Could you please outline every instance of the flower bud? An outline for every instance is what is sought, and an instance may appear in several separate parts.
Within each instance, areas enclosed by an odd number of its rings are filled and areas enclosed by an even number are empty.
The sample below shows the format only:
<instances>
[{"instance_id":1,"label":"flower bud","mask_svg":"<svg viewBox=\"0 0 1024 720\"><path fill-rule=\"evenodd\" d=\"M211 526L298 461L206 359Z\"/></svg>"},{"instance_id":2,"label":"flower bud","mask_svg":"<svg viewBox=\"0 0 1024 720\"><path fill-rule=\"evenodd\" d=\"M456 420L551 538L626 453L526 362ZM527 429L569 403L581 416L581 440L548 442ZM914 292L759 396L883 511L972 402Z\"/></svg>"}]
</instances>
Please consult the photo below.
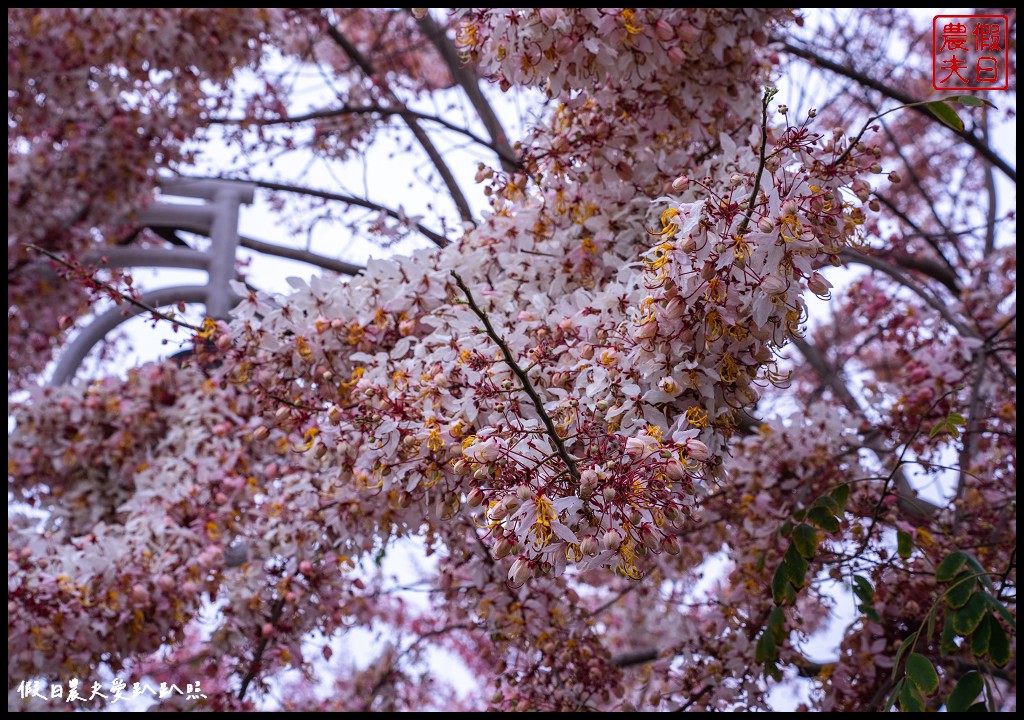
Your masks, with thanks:
<instances>
[{"instance_id":1,"label":"flower bud","mask_svg":"<svg viewBox=\"0 0 1024 720\"><path fill-rule=\"evenodd\" d=\"M687 455L696 460L702 462L708 460L709 456L710 456L708 448L703 442L692 438L686 440L685 444Z\"/></svg>"},{"instance_id":2,"label":"flower bud","mask_svg":"<svg viewBox=\"0 0 1024 720\"><path fill-rule=\"evenodd\" d=\"M533 492L527 485L521 485L517 487L516 493L519 499L525 501L529 500L533 498Z\"/></svg>"},{"instance_id":3,"label":"flower bud","mask_svg":"<svg viewBox=\"0 0 1024 720\"><path fill-rule=\"evenodd\" d=\"M496 542L493 551L494 558L500 559L510 554L513 545L505 538L501 538Z\"/></svg>"},{"instance_id":4,"label":"flower bud","mask_svg":"<svg viewBox=\"0 0 1024 720\"><path fill-rule=\"evenodd\" d=\"M593 556L597 554L600 548L596 539L592 536L588 536L580 543L580 551L586 556Z\"/></svg>"},{"instance_id":5,"label":"flower bud","mask_svg":"<svg viewBox=\"0 0 1024 720\"><path fill-rule=\"evenodd\" d=\"M683 480L686 476L684 467L678 460L672 459L665 466L664 472L670 479L678 481Z\"/></svg>"},{"instance_id":6,"label":"flower bud","mask_svg":"<svg viewBox=\"0 0 1024 720\"><path fill-rule=\"evenodd\" d=\"M633 329L632 333L634 340L639 341L647 340L656 336L658 331L658 326L657 321L653 319L649 319Z\"/></svg>"},{"instance_id":7,"label":"flower bud","mask_svg":"<svg viewBox=\"0 0 1024 720\"><path fill-rule=\"evenodd\" d=\"M483 492L478 488L474 488L468 493L467 502L470 507L479 507L483 504L485 497Z\"/></svg>"},{"instance_id":8,"label":"flower bud","mask_svg":"<svg viewBox=\"0 0 1024 720\"><path fill-rule=\"evenodd\" d=\"M663 42L667 42L675 38L676 35L675 30L665 19L661 18L656 23L654 28L656 37Z\"/></svg>"},{"instance_id":9,"label":"flower bud","mask_svg":"<svg viewBox=\"0 0 1024 720\"><path fill-rule=\"evenodd\" d=\"M764 233L768 233L772 231L774 227L774 223L769 217L764 217L759 220L758 225L759 229Z\"/></svg>"},{"instance_id":10,"label":"flower bud","mask_svg":"<svg viewBox=\"0 0 1024 720\"><path fill-rule=\"evenodd\" d=\"M829 290L834 286L817 272L813 272L808 281L808 287L815 295L822 296L827 295Z\"/></svg>"},{"instance_id":11,"label":"flower bud","mask_svg":"<svg viewBox=\"0 0 1024 720\"><path fill-rule=\"evenodd\" d=\"M602 544L605 549L611 551L615 551L620 547L623 538L617 530L609 530L602 536Z\"/></svg>"},{"instance_id":12,"label":"flower bud","mask_svg":"<svg viewBox=\"0 0 1024 720\"><path fill-rule=\"evenodd\" d=\"M528 560L524 558L520 557L511 565L508 575L509 581L518 586L526 582L532 576L533 571Z\"/></svg>"}]
</instances>

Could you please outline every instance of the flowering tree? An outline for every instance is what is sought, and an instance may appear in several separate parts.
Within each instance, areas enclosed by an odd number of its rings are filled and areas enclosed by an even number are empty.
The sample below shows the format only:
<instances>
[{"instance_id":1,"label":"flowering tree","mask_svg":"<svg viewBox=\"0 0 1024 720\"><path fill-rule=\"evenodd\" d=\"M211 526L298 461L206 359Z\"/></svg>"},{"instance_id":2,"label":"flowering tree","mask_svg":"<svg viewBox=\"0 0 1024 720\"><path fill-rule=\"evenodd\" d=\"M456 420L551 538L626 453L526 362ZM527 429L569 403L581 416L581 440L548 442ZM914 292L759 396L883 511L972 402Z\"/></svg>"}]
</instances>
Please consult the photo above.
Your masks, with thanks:
<instances>
[{"instance_id":1,"label":"flowering tree","mask_svg":"<svg viewBox=\"0 0 1024 720\"><path fill-rule=\"evenodd\" d=\"M1016 176L989 139L1012 97L952 97L925 105L931 79L910 61L892 73L884 36L928 38L900 15L872 15L874 34L838 25L808 41L788 11L654 9L410 11L61 10L9 9L9 388L28 391L12 408L8 487L20 513L9 521L9 687L13 704L49 703L24 691L26 681L117 678L202 686L201 704L228 711L280 703L292 709L749 709L769 707L773 687L801 684L810 705L831 710L1015 705L1015 252L1013 220L996 202L996 183ZM398 129L448 203L419 218L375 199L298 186L255 162L242 177L306 203L386 245L418 236L428 247L370 265L350 280L328 273L277 297L240 284L235 314L194 327L197 351L186 365L154 364L88 386L38 387L35 380L97 295L132 297L131 281L75 260L98 245L183 242L136 227L132 213L151 197L161 170L196 173L211 137L248 156L306 152L321 162L349 162ZM437 134L459 135L487 154L476 170L488 210L477 212ZM818 108L781 106L772 82L810 61L824 77ZM516 143L507 136L494 92L516 93L539 109ZM334 98L326 107L307 108L286 65L316 70ZM381 567L401 547L418 547L430 560L400 587ZM378 631L380 642L348 657L335 652L352 627ZM437 652L454 656L473 674L473 689L453 685ZM842 639L824 658L812 636L835 625ZM856 609L837 620L833 610L852 595ZM810 297L831 299L812 319Z\"/></svg>"}]
</instances>

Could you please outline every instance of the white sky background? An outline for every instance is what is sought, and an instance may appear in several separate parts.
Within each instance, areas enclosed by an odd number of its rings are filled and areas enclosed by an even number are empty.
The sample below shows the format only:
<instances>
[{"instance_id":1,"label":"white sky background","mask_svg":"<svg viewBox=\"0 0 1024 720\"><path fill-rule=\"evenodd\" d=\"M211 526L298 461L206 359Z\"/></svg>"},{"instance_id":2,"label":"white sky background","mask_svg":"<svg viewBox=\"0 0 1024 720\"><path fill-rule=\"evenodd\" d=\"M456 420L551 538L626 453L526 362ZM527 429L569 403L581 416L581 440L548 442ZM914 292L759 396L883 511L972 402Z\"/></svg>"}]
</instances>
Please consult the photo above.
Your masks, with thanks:
<instances>
[{"instance_id":1,"label":"white sky background","mask_svg":"<svg viewBox=\"0 0 1024 720\"><path fill-rule=\"evenodd\" d=\"M411 170L409 160L396 143L372 143L365 158L328 169L321 160L309 165L297 156L277 160L274 169L259 169L253 174L267 180L297 178L297 185L367 197L412 215L424 215L423 224L440 231L426 205L446 202L446 195L429 193ZM268 191L257 189L254 205L241 207L240 233L258 240L295 247L359 264L372 257L386 257L430 245L418 234L386 251L330 221L317 222L306 237L291 237L291 229L267 206ZM112 358L98 359L96 350L79 372L78 380L125 371L144 362L169 356L187 344L187 333L174 333L166 323L156 324L139 317L120 326L130 340L131 352L116 352ZM487 206L480 186L473 181L479 159L496 167L498 161L484 149L464 149L466 138L428 123L431 136L440 148L478 216ZM244 273L257 288L273 292L288 293L287 277L294 276L306 280L322 271L314 266L240 249L239 258L250 262ZM781 92L775 101L789 104L793 121L800 121L813 101L829 91L798 63L795 75L777 79ZM806 648L810 659L823 661L833 656L845 625L856 615L851 594L837 584L835 622L829 631L813 638ZM205 272L141 268L131 270L137 286L146 289L175 285L205 283ZM516 105L514 97L496 92L489 93L512 141L522 136L523 108ZM418 551L413 544L393 550L385 562L398 581L413 574ZM777 686L770 697L778 709L793 708L805 698L809 683L802 681ZM1016 129L1014 124L994 130L996 150L1014 166L1016 162ZM453 657L436 658L434 664L466 690L475 686L473 679ZM211 142L204 145L205 166L225 175L231 175L233 160ZM352 654L370 640L368 632L360 631L331 643L336 653ZM1016 190L1000 173L996 173L1001 215L1012 208ZM811 323L822 322L832 310L828 304L810 297ZM838 287L860 270L828 269L827 278ZM333 97L308 95L310 109L329 105ZM726 564L720 559L708 566L709 581L721 573ZM429 113L440 112L428 100L412 106ZM194 322L202 318L202 306L192 306L187 317ZM934 501L947 492L940 487L925 490ZM405 593L410 603L424 603L424 594ZM807 11L808 26L826 16ZM917 11L929 30L931 14ZM471 129L482 137L487 134L479 123ZM946 14L970 14L969 10L942 10ZM214 174L209 169L196 174Z\"/></svg>"}]
</instances>

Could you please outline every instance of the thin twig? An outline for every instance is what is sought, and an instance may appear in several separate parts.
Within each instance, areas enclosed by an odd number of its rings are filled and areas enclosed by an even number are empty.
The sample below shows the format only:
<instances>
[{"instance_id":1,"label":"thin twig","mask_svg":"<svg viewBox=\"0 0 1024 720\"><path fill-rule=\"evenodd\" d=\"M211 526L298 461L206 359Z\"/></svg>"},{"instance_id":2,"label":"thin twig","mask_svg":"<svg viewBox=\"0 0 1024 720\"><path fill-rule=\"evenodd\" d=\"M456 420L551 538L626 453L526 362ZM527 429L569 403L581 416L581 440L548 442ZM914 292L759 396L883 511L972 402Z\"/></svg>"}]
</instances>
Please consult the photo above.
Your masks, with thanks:
<instances>
[{"instance_id":1,"label":"thin twig","mask_svg":"<svg viewBox=\"0 0 1024 720\"><path fill-rule=\"evenodd\" d=\"M164 313L126 294L117 288L94 277L90 277L90 281L122 299L159 319L161 319L197 332L201 332L202 328L170 315ZM27 244L26 248L44 255L74 273L85 273L84 269L74 265L52 252L33 244Z\"/></svg>"},{"instance_id":2,"label":"thin twig","mask_svg":"<svg viewBox=\"0 0 1024 720\"><path fill-rule=\"evenodd\" d=\"M779 91L773 87L766 87L762 99L762 111L761 136L759 166L756 173L754 185L747 203L747 208L744 216L738 228L736 235L742 237L750 222L760 188L761 181L766 162L768 105Z\"/></svg>"},{"instance_id":3,"label":"thin twig","mask_svg":"<svg viewBox=\"0 0 1024 720\"><path fill-rule=\"evenodd\" d=\"M934 116L924 105L902 92L847 66L834 62L807 48L799 47L783 40L781 44L782 49L813 64L856 81L862 85L877 91L894 100L908 106L913 106L914 110L934 120ZM957 135L1010 178L1015 184L1016 180L1016 171L1009 163L997 154L980 138L966 130L958 131L943 124L950 131Z\"/></svg>"},{"instance_id":4,"label":"thin twig","mask_svg":"<svg viewBox=\"0 0 1024 720\"><path fill-rule=\"evenodd\" d=\"M331 201L335 201L384 213L390 217L408 223L408 218L397 211L365 199L306 187L263 180L252 180L251 182L261 188L276 191L307 195ZM426 237L439 247L446 247L451 241L441 234L426 227L419 223L410 223L420 233ZM244 182L248 182L234 178L216 178Z\"/></svg>"},{"instance_id":5,"label":"thin twig","mask_svg":"<svg viewBox=\"0 0 1024 720\"><path fill-rule=\"evenodd\" d=\"M474 222L472 213L469 203L450 169L428 135L419 124L417 120L408 116L401 116L418 142L433 164L447 188L462 220L466 222ZM364 73L372 81L388 96L397 103L401 102L386 80L369 60L334 24L327 22L326 27L328 35Z\"/></svg>"},{"instance_id":6,"label":"thin twig","mask_svg":"<svg viewBox=\"0 0 1024 720\"><path fill-rule=\"evenodd\" d=\"M260 638L254 656L247 672L243 679L238 695L238 701L243 700L249 686L255 678L259 670L263 656L269 643L270 638L262 635L262 628L259 628ZM281 616L285 603L285 598L281 597L275 603L272 609L269 621L272 625L277 623Z\"/></svg>"},{"instance_id":7,"label":"thin twig","mask_svg":"<svg viewBox=\"0 0 1024 720\"><path fill-rule=\"evenodd\" d=\"M574 460L566 448L561 438L556 431L553 421L544 409L543 401L523 370L516 362L508 346L495 330L490 322L486 312L482 310L476 302L469 288L458 274L452 269L451 274L459 287L466 295L469 306L483 323L487 334L500 348L505 362L521 382L524 391L531 399L537 412L545 426L547 433L555 446L559 456L568 468L574 479L579 483L580 473Z\"/></svg>"}]
</instances>

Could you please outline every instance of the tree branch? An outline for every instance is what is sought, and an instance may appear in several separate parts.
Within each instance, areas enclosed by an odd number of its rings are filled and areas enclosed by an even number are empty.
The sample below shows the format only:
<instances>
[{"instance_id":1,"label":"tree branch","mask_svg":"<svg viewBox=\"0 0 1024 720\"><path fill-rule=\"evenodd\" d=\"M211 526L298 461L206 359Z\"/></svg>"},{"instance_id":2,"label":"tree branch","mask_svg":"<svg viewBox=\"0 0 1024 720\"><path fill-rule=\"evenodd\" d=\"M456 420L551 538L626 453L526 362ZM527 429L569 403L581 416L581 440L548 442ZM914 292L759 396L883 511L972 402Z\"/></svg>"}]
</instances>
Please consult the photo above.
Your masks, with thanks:
<instances>
[{"instance_id":1,"label":"tree branch","mask_svg":"<svg viewBox=\"0 0 1024 720\"><path fill-rule=\"evenodd\" d=\"M505 362L520 381L524 391L531 399L559 456L565 464L575 481L579 482L580 474L577 465L558 434L552 420L545 410L542 400L525 373L515 361L508 346L495 330L491 324L487 315L475 301L469 288L458 274L452 269L451 274L459 287L466 295L468 304L471 309L483 323L487 334L500 348Z\"/></svg>"},{"instance_id":2,"label":"tree branch","mask_svg":"<svg viewBox=\"0 0 1024 720\"><path fill-rule=\"evenodd\" d=\"M473 215L468 202L452 173L434 144L415 118L402 116L404 121L434 165L446 186L463 221L473 223ZM326 22L327 34L371 80L389 97L397 103L404 106L389 86L384 78L378 76L374 66L340 31L333 23Z\"/></svg>"},{"instance_id":3,"label":"tree branch","mask_svg":"<svg viewBox=\"0 0 1024 720\"><path fill-rule=\"evenodd\" d=\"M628 667L646 663L657 659L659 655L659 651L653 647L621 653L612 657L610 661L612 665L619 667Z\"/></svg>"},{"instance_id":4,"label":"tree branch","mask_svg":"<svg viewBox=\"0 0 1024 720\"><path fill-rule=\"evenodd\" d=\"M249 181L261 188L276 191L302 194L327 200L339 202L384 213L392 218L407 223L407 217L397 211L365 199L299 186L275 182L259 180ZM445 247L451 243L446 237L418 223L413 225L418 232L426 237L439 247ZM230 178L217 178L221 179L232 179Z\"/></svg>"},{"instance_id":5,"label":"tree branch","mask_svg":"<svg viewBox=\"0 0 1024 720\"><path fill-rule=\"evenodd\" d=\"M246 674L243 678L239 692L237 697L239 701L243 700L249 686L256 676L260 668L263 656L269 643L270 638L262 635L262 628L257 628L260 637L252 661ZM272 609L269 621L272 625L277 623L281 616L285 603L285 598L281 597L275 603Z\"/></svg>"},{"instance_id":6,"label":"tree branch","mask_svg":"<svg viewBox=\"0 0 1024 720\"><path fill-rule=\"evenodd\" d=\"M145 312L149 313L154 317L197 332L201 332L202 328L183 320L164 313L153 307L134 298L111 285L90 276L88 281L106 290L109 295L118 297ZM26 248L45 255L72 273L79 274L85 273L84 269L73 264L56 254L33 244L27 244Z\"/></svg>"},{"instance_id":7,"label":"tree branch","mask_svg":"<svg viewBox=\"0 0 1024 720\"><path fill-rule=\"evenodd\" d=\"M846 408L857 417L866 418L865 414L858 401L853 395L834 369L830 367L824 356L816 346L799 337L793 337L792 342L815 371L819 378L833 390ZM940 507L919 497L903 471L898 467L894 469L895 481L894 488L899 499L899 508L908 514L922 519L931 517L939 511ZM874 452L884 464L885 449L876 442L869 442L865 445Z\"/></svg>"},{"instance_id":8,"label":"tree branch","mask_svg":"<svg viewBox=\"0 0 1024 720\"><path fill-rule=\"evenodd\" d=\"M908 95L852 68L832 61L808 48L797 46L775 37L772 42L777 43L782 49L815 65L856 81L866 87L873 89L902 104L908 105L919 101ZM967 130L958 131L943 124L942 127L958 136L987 160L999 169L1015 183L1016 179L1015 169L1005 160L998 155L981 139ZM911 109L935 121L935 118L925 106L918 105Z\"/></svg>"},{"instance_id":9,"label":"tree branch","mask_svg":"<svg viewBox=\"0 0 1024 720\"><path fill-rule=\"evenodd\" d=\"M920 285L882 258L874 255L867 255L851 249L844 249L839 253L841 258L847 261L866 265L889 276L914 293L937 312L954 328L964 337L977 338L978 334L958 320L951 312L947 303L943 302L928 292Z\"/></svg>"},{"instance_id":10,"label":"tree branch","mask_svg":"<svg viewBox=\"0 0 1024 720\"><path fill-rule=\"evenodd\" d=\"M349 115L378 114L388 116L406 117L435 123L464 136L476 143L496 153L505 163L506 157L498 146L473 132L441 117L403 107L390 107L382 105L366 105L360 106L344 105L336 108L326 108L305 113L299 115L260 119L236 118L214 118L209 120L209 124L222 125L247 125L266 126L300 124L314 120L327 119ZM507 159L515 163L514 156L510 155Z\"/></svg>"},{"instance_id":11,"label":"tree branch","mask_svg":"<svg viewBox=\"0 0 1024 720\"><path fill-rule=\"evenodd\" d=\"M263 254L286 258L310 264L342 274L355 276L365 268L360 266L294 248L275 245L244 236L239 236L239 242L240 246Z\"/></svg>"},{"instance_id":12,"label":"tree branch","mask_svg":"<svg viewBox=\"0 0 1024 720\"><path fill-rule=\"evenodd\" d=\"M491 138L490 147L499 155L503 171L510 174L521 168L520 164L497 115L480 89L478 77L472 68L461 61L457 50L447 36L445 29L440 26L428 14L417 21L426 36L433 44L447 65L450 73L466 94Z\"/></svg>"}]
</instances>

